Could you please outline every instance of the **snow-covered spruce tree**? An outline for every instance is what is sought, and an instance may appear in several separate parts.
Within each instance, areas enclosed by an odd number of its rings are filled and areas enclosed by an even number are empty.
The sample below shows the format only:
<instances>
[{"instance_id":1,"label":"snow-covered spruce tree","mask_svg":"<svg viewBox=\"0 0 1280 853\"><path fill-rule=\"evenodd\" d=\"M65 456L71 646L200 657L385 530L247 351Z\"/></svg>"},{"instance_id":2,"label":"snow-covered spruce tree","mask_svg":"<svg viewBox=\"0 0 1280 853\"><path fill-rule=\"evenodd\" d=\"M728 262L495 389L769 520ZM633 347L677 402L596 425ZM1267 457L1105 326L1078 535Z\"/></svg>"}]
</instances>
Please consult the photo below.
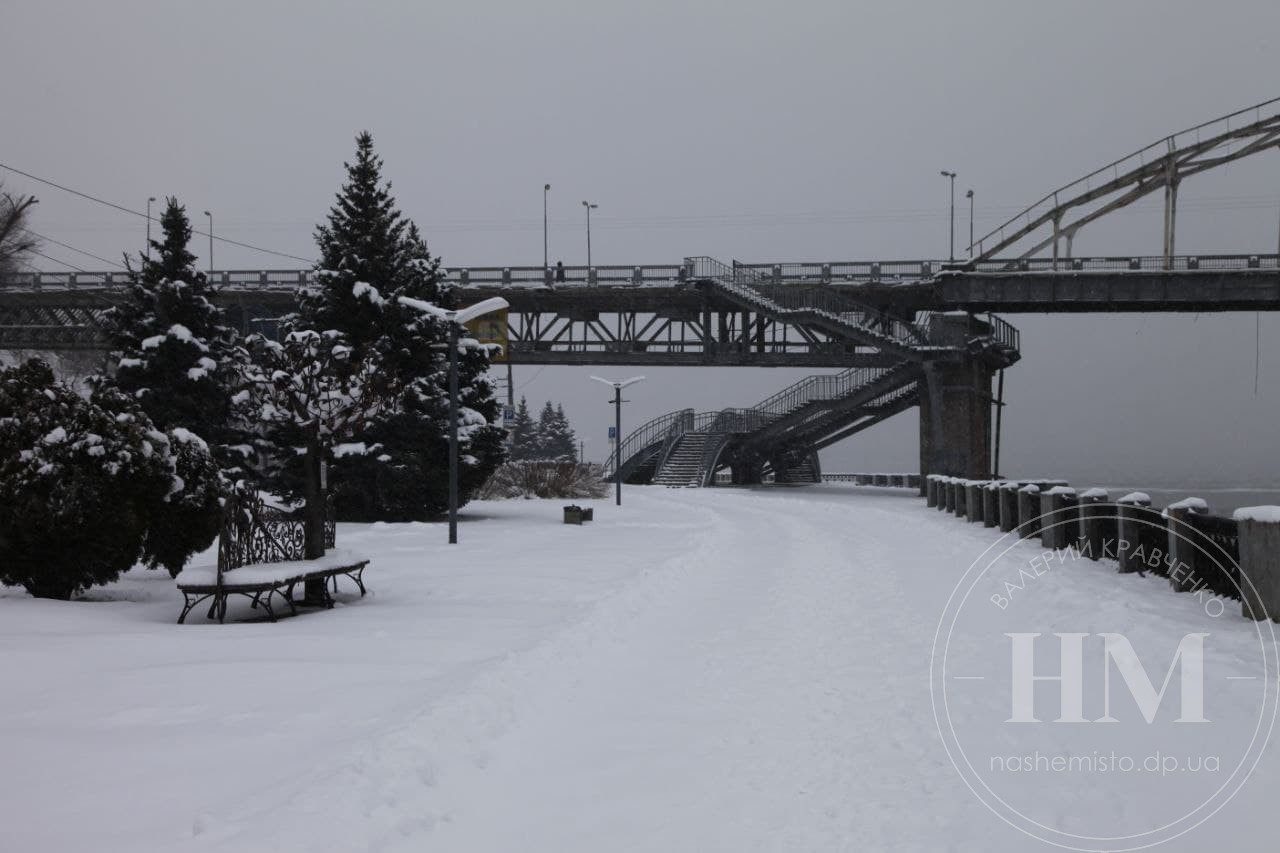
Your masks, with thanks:
<instances>
[{"instance_id":1,"label":"snow-covered spruce tree","mask_svg":"<svg viewBox=\"0 0 1280 853\"><path fill-rule=\"evenodd\" d=\"M158 514L189 497L197 503L218 480L197 475L212 470L208 454L192 443L186 461L179 461L172 449L183 440L157 430L143 413L110 410L83 398L55 380L47 364L33 360L0 372L0 584L20 585L36 597L66 599L89 586L110 582L142 558L154 564L181 565L193 550L208 546L212 537L199 544L193 531L183 544L170 539L146 549L149 526Z\"/></svg>"},{"instance_id":2,"label":"snow-covered spruce tree","mask_svg":"<svg viewBox=\"0 0 1280 853\"><path fill-rule=\"evenodd\" d=\"M166 440L171 486L162 499L152 504L147 514L147 522L140 560L150 568L164 567L173 578L179 574L191 556L207 548L218 535L222 519L222 500L230 486L208 445L201 437L181 426L173 426L163 433ZM93 395L93 402L115 416L145 423L150 421L135 400L114 389L101 388Z\"/></svg>"},{"instance_id":3,"label":"snow-covered spruce tree","mask_svg":"<svg viewBox=\"0 0 1280 853\"><path fill-rule=\"evenodd\" d=\"M457 307L456 299L416 227L398 212L368 132L358 136L355 162L346 164L347 178L325 222L317 228L316 237L321 254L318 285L305 291L291 328L341 331L360 359L372 352L399 392L369 423L362 439L366 445L379 444L380 453L336 457L330 478L339 517L350 520L420 520L442 512L447 507L447 420L448 414L447 324L438 318L405 308L398 298L405 297L445 308ZM469 421L463 422L459 493L464 503L504 459L504 430L491 425L499 410L487 377L488 356L477 348L467 348L459 357L460 402Z\"/></svg>"},{"instance_id":4,"label":"snow-covered spruce tree","mask_svg":"<svg viewBox=\"0 0 1280 853\"><path fill-rule=\"evenodd\" d=\"M548 400L540 413L535 431L534 450L530 458L551 461L575 461L577 456L576 438L560 405L554 406Z\"/></svg>"},{"instance_id":5,"label":"snow-covered spruce tree","mask_svg":"<svg viewBox=\"0 0 1280 853\"><path fill-rule=\"evenodd\" d=\"M521 461L533 458L536 452L537 436L537 424L533 419L529 411L526 399L522 396L516 408L513 422L511 456L513 461Z\"/></svg>"},{"instance_id":6,"label":"snow-covered spruce tree","mask_svg":"<svg viewBox=\"0 0 1280 853\"><path fill-rule=\"evenodd\" d=\"M578 461L578 441L561 404L557 403L550 433L551 437L547 443L553 447L556 459L567 461Z\"/></svg>"},{"instance_id":7,"label":"snow-covered spruce tree","mask_svg":"<svg viewBox=\"0 0 1280 853\"><path fill-rule=\"evenodd\" d=\"M204 275L192 268L196 257L186 249L192 232L185 211L174 198L169 198L161 218L162 239L151 243L153 258L142 256L140 270L134 274L124 302L107 312L106 322L115 357L114 375L96 377L93 384L100 391L113 388L136 401L144 413L162 430L178 427L188 430L212 445L223 463L231 468L235 462L224 455L229 404L225 375L236 333L224 324L221 310L212 303L212 292Z\"/></svg>"}]
</instances>

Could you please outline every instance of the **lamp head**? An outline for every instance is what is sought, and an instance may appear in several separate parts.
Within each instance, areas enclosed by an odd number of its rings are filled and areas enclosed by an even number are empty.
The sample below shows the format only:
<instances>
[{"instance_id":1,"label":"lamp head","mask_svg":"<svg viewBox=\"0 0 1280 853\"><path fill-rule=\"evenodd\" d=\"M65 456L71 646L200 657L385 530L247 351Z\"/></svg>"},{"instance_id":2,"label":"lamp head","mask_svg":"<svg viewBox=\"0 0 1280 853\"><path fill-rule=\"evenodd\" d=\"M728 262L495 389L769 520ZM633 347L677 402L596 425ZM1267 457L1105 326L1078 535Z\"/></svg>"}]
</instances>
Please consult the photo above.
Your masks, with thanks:
<instances>
[{"instance_id":1,"label":"lamp head","mask_svg":"<svg viewBox=\"0 0 1280 853\"><path fill-rule=\"evenodd\" d=\"M148 202L154 202L157 200L156 197L149 197L148 200Z\"/></svg>"},{"instance_id":2,"label":"lamp head","mask_svg":"<svg viewBox=\"0 0 1280 853\"><path fill-rule=\"evenodd\" d=\"M549 190L551 189L551 185L547 182L544 186L544 192Z\"/></svg>"},{"instance_id":3,"label":"lamp head","mask_svg":"<svg viewBox=\"0 0 1280 853\"><path fill-rule=\"evenodd\" d=\"M974 196L974 191L973 189L969 189L966 193L966 197L972 199Z\"/></svg>"}]
</instances>

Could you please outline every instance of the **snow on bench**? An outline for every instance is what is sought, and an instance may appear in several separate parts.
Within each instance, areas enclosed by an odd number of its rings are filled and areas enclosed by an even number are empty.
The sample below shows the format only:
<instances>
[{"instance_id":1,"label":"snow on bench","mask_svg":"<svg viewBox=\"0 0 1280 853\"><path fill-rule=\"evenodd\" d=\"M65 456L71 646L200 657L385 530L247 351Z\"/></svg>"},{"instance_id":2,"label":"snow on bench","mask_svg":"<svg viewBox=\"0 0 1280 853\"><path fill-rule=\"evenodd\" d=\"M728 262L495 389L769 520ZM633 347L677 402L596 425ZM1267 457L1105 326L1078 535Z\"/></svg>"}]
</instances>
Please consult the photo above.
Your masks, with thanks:
<instances>
[{"instance_id":1,"label":"snow on bench","mask_svg":"<svg viewBox=\"0 0 1280 853\"><path fill-rule=\"evenodd\" d=\"M176 585L184 596L184 607L178 621L181 625L192 609L205 600L211 600L208 617L224 622L228 597L241 594L251 600L251 609L262 607L273 623L277 616L270 600L277 595L296 616L295 586L312 581L322 581L311 590L319 596L309 603L331 608L334 602L329 590L330 579L336 593L338 576L346 576L355 583L362 597L368 592L361 577L370 560L352 552L335 548L336 528L331 507L326 507L324 538L326 553L316 559L304 559L305 521L300 511L268 505L257 495L238 495L228 499L220 532L217 564L187 567L177 576Z\"/></svg>"}]
</instances>

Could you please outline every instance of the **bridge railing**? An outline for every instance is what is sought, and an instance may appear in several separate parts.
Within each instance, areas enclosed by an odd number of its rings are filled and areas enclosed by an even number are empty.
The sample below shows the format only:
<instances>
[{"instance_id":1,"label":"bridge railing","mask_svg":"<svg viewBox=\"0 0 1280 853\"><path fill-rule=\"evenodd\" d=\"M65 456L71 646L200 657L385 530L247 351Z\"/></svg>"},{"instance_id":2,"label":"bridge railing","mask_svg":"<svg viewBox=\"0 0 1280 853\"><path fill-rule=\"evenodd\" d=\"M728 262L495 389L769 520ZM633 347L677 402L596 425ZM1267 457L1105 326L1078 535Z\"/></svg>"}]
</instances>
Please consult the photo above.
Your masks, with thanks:
<instances>
[{"instance_id":1,"label":"bridge railing","mask_svg":"<svg viewBox=\"0 0 1280 853\"><path fill-rule=\"evenodd\" d=\"M689 258L686 263L636 266L565 267L564 282L552 281L552 285L601 286L673 285L694 278L713 278L721 275L739 283L796 285L902 283L924 281L950 273L941 262L928 260L869 262L859 261L801 262L777 264L723 264L711 258ZM1158 255L1061 258L1055 263L1052 258L990 259L966 265L966 269L985 273L1166 271L1239 271L1253 269L1274 270L1280 267L1280 255L1251 252L1247 254L1207 254L1174 256L1166 267L1164 258ZM27 290L126 287L131 277L124 271L90 272L15 272L0 277L0 289ZM206 274L217 288L247 291L292 288L317 280L313 270L224 270ZM536 267L461 267L444 270L449 280L458 286L545 286L545 271Z\"/></svg>"}]
</instances>

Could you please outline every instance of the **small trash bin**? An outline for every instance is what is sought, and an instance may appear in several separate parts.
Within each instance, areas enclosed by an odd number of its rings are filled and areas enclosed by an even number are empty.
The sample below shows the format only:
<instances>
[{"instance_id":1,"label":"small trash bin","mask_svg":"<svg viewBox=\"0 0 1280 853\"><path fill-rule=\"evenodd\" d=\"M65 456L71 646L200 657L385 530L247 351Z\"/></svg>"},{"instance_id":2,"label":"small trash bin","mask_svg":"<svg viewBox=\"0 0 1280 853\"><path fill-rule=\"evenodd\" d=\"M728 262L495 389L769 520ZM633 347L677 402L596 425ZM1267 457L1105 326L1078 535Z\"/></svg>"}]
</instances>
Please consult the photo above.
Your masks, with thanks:
<instances>
[{"instance_id":1,"label":"small trash bin","mask_svg":"<svg viewBox=\"0 0 1280 853\"><path fill-rule=\"evenodd\" d=\"M581 508L582 521L586 522L593 521L593 515L594 509L590 507L586 508Z\"/></svg>"},{"instance_id":2,"label":"small trash bin","mask_svg":"<svg viewBox=\"0 0 1280 853\"><path fill-rule=\"evenodd\" d=\"M564 506L564 514L563 523L581 525L584 519L584 512L582 508L575 505Z\"/></svg>"}]
</instances>

